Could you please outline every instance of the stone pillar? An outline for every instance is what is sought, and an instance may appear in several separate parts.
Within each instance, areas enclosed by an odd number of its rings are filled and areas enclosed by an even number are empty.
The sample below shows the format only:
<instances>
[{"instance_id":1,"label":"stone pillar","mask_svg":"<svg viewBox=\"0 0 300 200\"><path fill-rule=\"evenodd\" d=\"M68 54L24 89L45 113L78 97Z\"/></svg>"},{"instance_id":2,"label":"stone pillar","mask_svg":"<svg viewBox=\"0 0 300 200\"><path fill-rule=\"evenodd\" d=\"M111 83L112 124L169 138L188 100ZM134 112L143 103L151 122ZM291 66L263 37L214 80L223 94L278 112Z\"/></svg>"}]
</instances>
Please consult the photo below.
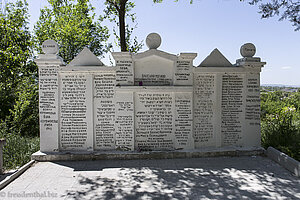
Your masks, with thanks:
<instances>
[{"instance_id":1,"label":"stone pillar","mask_svg":"<svg viewBox=\"0 0 300 200\"><path fill-rule=\"evenodd\" d=\"M59 118L58 120L59 112L59 91L58 87L59 81L58 72L60 67L64 65L62 58L56 55L58 52L58 46L56 42L52 40L46 40L42 45L42 49L45 54L40 54L35 61L39 68L39 110L40 132L40 150L43 152L53 152L58 151L59 147L59 140L58 142L59 134Z\"/></svg>"},{"instance_id":2,"label":"stone pillar","mask_svg":"<svg viewBox=\"0 0 300 200\"><path fill-rule=\"evenodd\" d=\"M6 143L6 140L4 139L0 139L0 174L3 174L4 170L3 172L3 162L4 164L3 159L3 147Z\"/></svg>"},{"instance_id":3,"label":"stone pillar","mask_svg":"<svg viewBox=\"0 0 300 200\"><path fill-rule=\"evenodd\" d=\"M116 85L118 86L123 85L127 86L132 85L134 85L134 65L131 54L128 52L113 52L112 55L115 60L117 69L116 70Z\"/></svg>"},{"instance_id":4,"label":"stone pillar","mask_svg":"<svg viewBox=\"0 0 300 200\"><path fill-rule=\"evenodd\" d=\"M178 59L175 64L174 77L174 85L189 85L189 86L193 85L193 60L196 58L197 54L198 53L180 53L180 56L179 54Z\"/></svg>"},{"instance_id":5,"label":"stone pillar","mask_svg":"<svg viewBox=\"0 0 300 200\"><path fill-rule=\"evenodd\" d=\"M236 67L244 67L246 72L245 77L244 89L245 95L245 100L244 133L244 147L261 147L261 136L260 131L261 133L260 122L260 75L261 69L267 62L261 62L261 59L258 57L252 57L256 54L256 49L254 45L250 43L247 43L242 46L240 51L243 58L236 60Z\"/></svg>"}]
</instances>

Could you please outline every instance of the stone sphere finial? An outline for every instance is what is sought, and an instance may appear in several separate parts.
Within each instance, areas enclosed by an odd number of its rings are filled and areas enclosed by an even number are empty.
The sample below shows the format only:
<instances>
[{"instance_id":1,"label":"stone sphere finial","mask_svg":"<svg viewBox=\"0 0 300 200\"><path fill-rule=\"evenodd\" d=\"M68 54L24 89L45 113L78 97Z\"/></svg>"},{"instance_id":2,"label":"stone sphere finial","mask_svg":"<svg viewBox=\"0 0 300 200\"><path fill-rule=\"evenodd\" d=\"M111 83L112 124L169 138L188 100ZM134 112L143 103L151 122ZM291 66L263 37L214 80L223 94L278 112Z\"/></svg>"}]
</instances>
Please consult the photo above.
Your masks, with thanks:
<instances>
[{"instance_id":1,"label":"stone sphere finial","mask_svg":"<svg viewBox=\"0 0 300 200\"><path fill-rule=\"evenodd\" d=\"M247 44L242 45L240 49L240 52L243 57L252 57L254 56L256 52L256 48L254 44L250 43L245 43Z\"/></svg>"},{"instance_id":2,"label":"stone sphere finial","mask_svg":"<svg viewBox=\"0 0 300 200\"><path fill-rule=\"evenodd\" d=\"M161 38L159 34L155 33L151 33L147 36L146 40L146 44L149 49L157 49L161 44Z\"/></svg>"},{"instance_id":3,"label":"stone sphere finial","mask_svg":"<svg viewBox=\"0 0 300 200\"><path fill-rule=\"evenodd\" d=\"M42 51L46 54L57 54L59 50L58 43L57 45L56 41L49 39L45 41L42 44Z\"/></svg>"}]
</instances>

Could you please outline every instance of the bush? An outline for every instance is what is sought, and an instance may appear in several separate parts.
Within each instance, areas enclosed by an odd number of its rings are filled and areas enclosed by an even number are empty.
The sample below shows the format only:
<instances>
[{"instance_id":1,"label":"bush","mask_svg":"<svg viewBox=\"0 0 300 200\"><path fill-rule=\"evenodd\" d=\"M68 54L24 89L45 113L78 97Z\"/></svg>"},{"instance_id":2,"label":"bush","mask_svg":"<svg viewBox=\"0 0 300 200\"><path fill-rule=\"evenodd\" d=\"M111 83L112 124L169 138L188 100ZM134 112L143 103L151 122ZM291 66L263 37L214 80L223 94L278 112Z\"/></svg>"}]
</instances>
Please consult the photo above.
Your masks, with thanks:
<instances>
[{"instance_id":1,"label":"bush","mask_svg":"<svg viewBox=\"0 0 300 200\"><path fill-rule=\"evenodd\" d=\"M35 137L39 135L39 121L38 98L38 85L34 78L25 78L19 86L18 89L17 99L14 106L13 110L10 110L10 127L11 131L18 135L24 136Z\"/></svg>"},{"instance_id":2,"label":"bush","mask_svg":"<svg viewBox=\"0 0 300 200\"><path fill-rule=\"evenodd\" d=\"M14 169L19 167L25 164L31 160L31 154L39 150L39 132L38 97L38 85L34 78L27 78L22 80L22 81L16 89L16 100L12 109L6 119L0 122L0 138L6 138L6 144L3 149L4 169Z\"/></svg>"},{"instance_id":3,"label":"bush","mask_svg":"<svg viewBox=\"0 0 300 200\"><path fill-rule=\"evenodd\" d=\"M274 92L261 92L261 111L262 145L265 149L271 146L300 161L300 89L296 92L289 92L278 90Z\"/></svg>"},{"instance_id":4,"label":"bush","mask_svg":"<svg viewBox=\"0 0 300 200\"><path fill-rule=\"evenodd\" d=\"M273 114L267 114L265 119L262 122L262 145L265 149L271 146L287 154L295 159L300 161L300 140L299 115L294 107L284 107Z\"/></svg>"},{"instance_id":5,"label":"bush","mask_svg":"<svg viewBox=\"0 0 300 200\"><path fill-rule=\"evenodd\" d=\"M6 144L3 149L3 153L4 169L8 170L9 169L15 169L25 164L31 160L31 154L39 150L39 137L24 137L20 135L10 131L8 127L7 126L7 122L5 121L0 123L0 138L5 138L6 140Z\"/></svg>"}]
</instances>

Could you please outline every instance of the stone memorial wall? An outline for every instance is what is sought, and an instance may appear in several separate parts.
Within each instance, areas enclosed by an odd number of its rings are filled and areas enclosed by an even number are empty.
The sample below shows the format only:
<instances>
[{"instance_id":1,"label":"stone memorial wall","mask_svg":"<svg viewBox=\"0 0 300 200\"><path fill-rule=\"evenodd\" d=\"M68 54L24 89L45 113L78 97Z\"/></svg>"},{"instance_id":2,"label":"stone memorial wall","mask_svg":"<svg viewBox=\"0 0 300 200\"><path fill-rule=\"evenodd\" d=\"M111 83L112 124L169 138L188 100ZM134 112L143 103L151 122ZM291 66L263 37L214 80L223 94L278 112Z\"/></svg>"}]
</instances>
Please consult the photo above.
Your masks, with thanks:
<instances>
[{"instance_id":1,"label":"stone memorial wall","mask_svg":"<svg viewBox=\"0 0 300 200\"><path fill-rule=\"evenodd\" d=\"M39 67L39 102L41 145L41 151L46 152L101 151L108 150L131 151L153 151L188 150L208 148L242 147L260 147L260 72L265 63L260 61L260 58L253 57L255 53L255 45L248 43L241 47L242 58L232 65L217 48L197 67L192 66L197 53L183 53L175 55L158 50L161 40L159 34L151 33L146 40L149 50L141 53L133 54L126 52L118 52L112 53L115 60L115 66L111 67L105 66L91 51L86 48L66 66L58 55L58 45L52 40L48 40L43 43L43 50L45 54L41 54L36 61Z\"/></svg>"}]
</instances>

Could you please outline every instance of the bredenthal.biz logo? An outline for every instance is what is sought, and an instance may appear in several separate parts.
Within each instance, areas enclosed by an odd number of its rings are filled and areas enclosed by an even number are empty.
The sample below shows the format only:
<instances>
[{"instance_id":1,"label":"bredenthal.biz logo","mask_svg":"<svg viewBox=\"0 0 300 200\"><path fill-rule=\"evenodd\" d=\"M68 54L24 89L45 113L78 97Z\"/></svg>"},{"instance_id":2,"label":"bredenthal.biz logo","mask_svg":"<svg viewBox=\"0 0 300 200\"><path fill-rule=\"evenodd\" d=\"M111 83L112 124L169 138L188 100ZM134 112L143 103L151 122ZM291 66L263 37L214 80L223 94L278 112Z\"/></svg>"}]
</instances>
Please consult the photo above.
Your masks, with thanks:
<instances>
[{"instance_id":1,"label":"bredenthal.biz logo","mask_svg":"<svg viewBox=\"0 0 300 200\"><path fill-rule=\"evenodd\" d=\"M58 197L58 194L53 192L48 191L38 192L28 192L22 191L24 192L13 193L15 192L0 192L0 199L5 197L6 198L13 198L11 199L20 198L54 198Z\"/></svg>"}]
</instances>

